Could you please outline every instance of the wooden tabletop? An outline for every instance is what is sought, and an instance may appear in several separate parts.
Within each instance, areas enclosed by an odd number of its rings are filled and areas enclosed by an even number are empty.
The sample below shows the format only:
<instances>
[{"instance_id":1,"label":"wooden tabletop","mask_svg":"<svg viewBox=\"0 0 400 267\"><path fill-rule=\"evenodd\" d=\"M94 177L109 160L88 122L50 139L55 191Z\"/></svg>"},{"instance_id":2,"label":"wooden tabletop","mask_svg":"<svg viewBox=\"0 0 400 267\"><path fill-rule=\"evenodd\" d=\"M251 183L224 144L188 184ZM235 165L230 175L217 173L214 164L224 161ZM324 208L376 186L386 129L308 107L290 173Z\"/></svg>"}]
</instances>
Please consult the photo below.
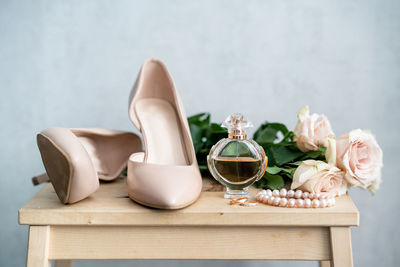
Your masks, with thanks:
<instances>
[{"instance_id":1,"label":"wooden tabletop","mask_svg":"<svg viewBox=\"0 0 400 267\"><path fill-rule=\"evenodd\" d=\"M125 179L120 178L113 182L101 183L99 190L86 199L74 204L64 205L59 201L51 184L44 185L40 192L29 201L24 207L19 210L19 223L25 225L112 225L116 226L123 225L141 225L152 226L175 225L211 225L244 226L254 225L263 226L357 226L359 222L359 213L352 200L348 195L337 198L337 203L335 207L314 209L284 208L265 205L259 203L256 207L230 206L229 201L223 198L224 192L217 189L221 188L214 185L213 180L204 179L203 191L198 201L186 208L179 210L160 210L144 207L134 202L128 198ZM251 187L250 194L254 197L257 189Z\"/></svg>"}]
</instances>

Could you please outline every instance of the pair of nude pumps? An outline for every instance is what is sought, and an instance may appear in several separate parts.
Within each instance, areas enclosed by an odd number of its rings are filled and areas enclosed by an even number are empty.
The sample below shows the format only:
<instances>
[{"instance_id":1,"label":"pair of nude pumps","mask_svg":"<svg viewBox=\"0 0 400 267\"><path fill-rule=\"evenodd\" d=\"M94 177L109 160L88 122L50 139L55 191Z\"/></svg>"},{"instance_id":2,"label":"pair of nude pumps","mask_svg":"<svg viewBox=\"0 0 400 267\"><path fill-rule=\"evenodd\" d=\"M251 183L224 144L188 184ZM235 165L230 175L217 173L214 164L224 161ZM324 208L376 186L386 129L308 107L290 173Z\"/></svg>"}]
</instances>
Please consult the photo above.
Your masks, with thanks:
<instances>
[{"instance_id":1,"label":"pair of nude pumps","mask_svg":"<svg viewBox=\"0 0 400 267\"><path fill-rule=\"evenodd\" d=\"M80 129L50 128L43 131L37 135L37 142L47 175L62 203L74 203L87 197L99 188L99 179L109 181L117 179L127 166L127 189L129 197L140 204L156 208L167 209L177 209L185 207L196 201L200 194L202 186L202 180L197 163L189 128L182 102L176 90L171 76L166 67L159 59L149 59L143 64L129 98L129 117L142 134L144 149L143 153L142 143L139 137L133 133L102 129Z\"/></svg>"}]
</instances>

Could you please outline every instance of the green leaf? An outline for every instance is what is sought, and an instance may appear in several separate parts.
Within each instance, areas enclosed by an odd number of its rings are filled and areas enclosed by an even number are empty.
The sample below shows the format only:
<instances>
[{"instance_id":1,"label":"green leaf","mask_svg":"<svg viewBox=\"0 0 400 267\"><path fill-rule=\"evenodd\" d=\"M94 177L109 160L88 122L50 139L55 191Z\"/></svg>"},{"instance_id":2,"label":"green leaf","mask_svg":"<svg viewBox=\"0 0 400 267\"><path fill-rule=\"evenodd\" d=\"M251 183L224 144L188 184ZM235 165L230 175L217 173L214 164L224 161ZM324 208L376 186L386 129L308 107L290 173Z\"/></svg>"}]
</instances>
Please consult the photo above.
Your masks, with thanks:
<instances>
[{"instance_id":1,"label":"green leaf","mask_svg":"<svg viewBox=\"0 0 400 267\"><path fill-rule=\"evenodd\" d=\"M286 133L281 141L281 142L278 143L280 144L294 144L293 140L292 142L294 135L295 134L291 131L290 131Z\"/></svg>"},{"instance_id":2,"label":"green leaf","mask_svg":"<svg viewBox=\"0 0 400 267\"><path fill-rule=\"evenodd\" d=\"M278 130L275 129L270 127L265 127L262 131L258 133L257 137L255 137L255 141L261 143L272 143L276 140L277 136Z\"/></svg>"},{"instance_id":3,"label":"green leaf","mask_svg":"<svg viewBox=\"0 0 400 267\"><path fill-rule=\"evenodd\" d=\"M282 169L282 170L281 174L286 177L290 179L291 181L293 178L293 176L297 168L298 167L293 167L289 165L285 165L285 167L280 169Z\"/></svg>"},{"instance_id":4,"label":"green leaf","mask_svg":"<svg viewBox=\"0 0 400 267\"><path fill-rule=\"evenodd\" d=\"M267 180L265 178L261 178L260 180L255 183L255 186L258 188L265 188L267 187L266 183L267 185Z\"/></svg>"},{"instance_id":5,"label":"green leaf","mask_svg":"<svg viewBox=\"0 0 400 267\"><path fill-rule=\"evenodd\" d=\"M278 130L279 131L284 135L289 132L289 131L285 125L281 123L269 123L268 126Z\"/></svg>"},{"instance_id":6,"label":"green leaf","mask_svg":"<svg viewBox=\"0 0 400 267\"><path fill-rule=\"evenodd\" d=\"M281 136L286 136L289 132L287 128L284 124L278 123L270 123L266 122L260 126L254 134L253 138L257 143L262 144L274 143L279 138L278 134L279 132L283 135Z\"/></svg>"},{"instance_id":7,"label":"green leaf","mask_svg":"<svg viewBox=\"0 0 400 267\"><path fill-rule=\"evenodd\" d=\"M268 172L270 174L276 174L282 171L282 168L281 168L277 166L270 166L272 167L267 167L266 172Z\"/></svg>"},{"instance_id":8,"label":"green leaf","mask_svg":"<svg viewBox=\"0 0 400 267\"><path fill-rule=\"evenodd\" d=\"M208 171L208 166L206 165L199 165L200 172L201 171Z\"/></svg>"},{"instance_id":9,"label":"green leaf","mask_svg":"<svg viewBox=\"0 0 400 267\"><path fill-rule=\"evenodd\" d=\"M309 159L321 160L325 161L326 160L325 155L326 151L326 147L321 146L320 145L319 150L315 151L304 152L301 157L298 158L299 161L301 161Z\"/></svg>"},{"instance_id":10,"label":"green leaf","mask_svg":"<svg viewBox=\"0 0 400 267\"><path fill-rule=\"evenodd\" d=\"M276 164L273 154L271 150L272 145L262 145L263 148L265 152L268 157L268 162L267 166L269 167L276 166Z\"/></svg>"},{"instance_id":11,"label":"green leaf","mask_svg":"<svg viewBox=\"0 0 400 267\"><path fill-rule=\"evenodd\" d=\"M280 175L274 175L266 173L263 177L263 178L258 181L257 186L257 187L262 188L270 188L271 190L280 189L285 185L285 182L282 176Z\"/></svg>"},{"instance_id":12,"label":"green leaf","mask_svg":"<svg viewBox=\"0 0 400 267\"><path fill-rule=\"evenodd\" d=\"M296 168L301 165L302 161L298 161L289 163L287 164L290 165L297 166L294 168Z\"/></svg>"},{"instance_id":13,"label":"green leaf","mask_svg":"<svg viewBox=\"0 0 400 267\"><path fill-rule=\"evenodd\" d=\"M210 113L201 113L188 117L188 123L190 124L194 124L200 126L205 126L209 125L210 121Z\"/></svg>"},{"instance_id":14,"label":"green leaf","mask_svg":"<svg viewBox=\"0 0 400 267\"><path fill-rule=\"evenodd\" d=\"M227 129L220 126L219 124L215 123L211 123L207 129L206 130L204 136L205 134L206 140L206 144L205 142L206 147L210 147L212 146L220 140L227 137Z\"/></svg>"},{"instance_id":15,"label":"green leaf","mask_svg":"<svg viewBox=\"0 0 400 267\"><path fill-rule=\"evenodd\" d=\"M279 175L269 175L266 177L267 183L267 187L273 190L278 189L278 190L282 188L283 187L285 183L283 177Z\"/></svg>"},{"instance_id":16,"label":"green leaf","mask_svg":"<svg viewBox=\"0 0 400 267\"><path fill-rule=\"evenodd\" d=\"M280 166L282 165L293 161L303 154L301 151L297 151L292 149L288 146L272 146L270 150L272 154L275 161L276 165Z\"/></svg>"},{"instance_id":17,"label":"green leaf","mask_svg":"<svg viewBox=\"0 0 400 267\"><path fill-rule=\"evenodd\" d=\"M203 134L204 130L199 126L195 124L190 124L189 127L191 134L193 143L195 150L196 154L202 148L203 144L202 137L203 139Z\"/></svg>"},{"instance_id":18,"label":"green leaf","mask_svg":"<svg viewBox=\"0 0 400 267\"><path fill-rule=\"evenodd\" d=\"M292 179L293 179L294 172L296 171L297 167L296 165L291 165L287 164L282 167L275 166L267 167L267 168L266 172L271 175L275 175L277 174L285 178Z\"/></svg>"}]
</instances>

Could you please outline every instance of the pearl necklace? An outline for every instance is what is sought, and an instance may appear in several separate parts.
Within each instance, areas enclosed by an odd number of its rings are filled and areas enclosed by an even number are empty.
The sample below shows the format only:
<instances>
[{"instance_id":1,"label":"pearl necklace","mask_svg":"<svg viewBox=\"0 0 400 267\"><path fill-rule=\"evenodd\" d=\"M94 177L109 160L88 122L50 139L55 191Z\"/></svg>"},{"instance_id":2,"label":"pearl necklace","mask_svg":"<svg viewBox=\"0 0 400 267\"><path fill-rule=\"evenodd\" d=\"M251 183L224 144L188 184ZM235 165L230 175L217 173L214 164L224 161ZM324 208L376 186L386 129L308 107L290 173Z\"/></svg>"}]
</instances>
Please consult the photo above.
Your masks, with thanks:
<instances>
[{"instance_id":1,"label":"pearl necklace","mask_svg":"<svg viewBox=\"0 0 400 267\"><path fill-rule=\"evenodd\" d=\"M301 208L322 208L334 206L336 203L335 196L327 196L319 194L320 193L315 194L307 192L302 192L302 190L291 190L287 191L284 187L280 190L275 190L271 191L270 189L266 190L262 190L257 193L256 197L257 201L266 204L276 206L294 208L294 207Z\"/></svg>"}]
</instances>

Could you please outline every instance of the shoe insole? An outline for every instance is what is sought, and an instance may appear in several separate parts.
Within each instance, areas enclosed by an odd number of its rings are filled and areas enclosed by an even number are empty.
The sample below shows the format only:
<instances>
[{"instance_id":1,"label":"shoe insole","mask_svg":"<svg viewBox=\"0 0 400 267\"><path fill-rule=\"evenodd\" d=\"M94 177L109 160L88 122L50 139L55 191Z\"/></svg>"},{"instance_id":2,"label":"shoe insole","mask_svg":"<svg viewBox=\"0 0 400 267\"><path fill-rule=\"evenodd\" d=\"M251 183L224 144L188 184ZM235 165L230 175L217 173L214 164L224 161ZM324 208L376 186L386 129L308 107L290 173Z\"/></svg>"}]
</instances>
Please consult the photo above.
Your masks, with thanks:
<instances>
[{"instance_id":1,"label":"shoe insole","mask_svg":"<svg viewBox=\"0 0 400 267\"><path fill-rule=\"evenodd\" d=\"M75 134L87 151L91 159L100 179L109 180L116 178L123 170L126 166L127 159L133 152L137 152L136 150L138 146L137 140L128 134L123 134L115 136L104 136L87 133L82 133L75 130Z\"/></svg>"},{"instance_id":2,"label":"shoe insole","mask_svg":"<svg viewBox=\"0 0 400 267\"><path fill-rule=\"evenodd\" d=\"M188 165L189 163L187 159L186 152L184 145L184 140L182 134L182 127L179 121L175 108L168 102L159 98L145 98L137 101L135 105L135 110L145 142L146 162L164 165Z\"/></svg>"}]
</instances>

